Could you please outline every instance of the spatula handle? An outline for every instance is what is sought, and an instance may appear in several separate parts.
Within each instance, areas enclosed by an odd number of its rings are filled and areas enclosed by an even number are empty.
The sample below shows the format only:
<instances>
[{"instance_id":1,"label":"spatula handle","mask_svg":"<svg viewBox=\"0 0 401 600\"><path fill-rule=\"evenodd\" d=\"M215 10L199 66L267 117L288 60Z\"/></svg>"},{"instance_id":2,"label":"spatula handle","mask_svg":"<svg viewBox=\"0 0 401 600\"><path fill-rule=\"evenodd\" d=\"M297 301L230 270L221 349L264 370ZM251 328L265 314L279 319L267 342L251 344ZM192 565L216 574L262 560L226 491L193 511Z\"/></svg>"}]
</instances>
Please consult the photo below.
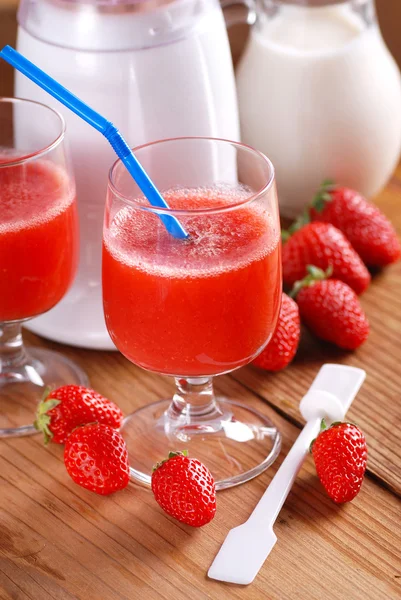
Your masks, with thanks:
<instances>
[{"instance_id":1,"label":"spatula handle","mask_svg":"<svg viewBox=\"0 0 401 600\"><path fill-rule=\"evenodd\" d=\"M310 443L317 435L320 429L321 418L318 417L308 422L303 429L268 487L247 522L257 522L259 526L263 525L272 527L287 497L289 492L309 450Z\"/></svg>"}]
</instances>

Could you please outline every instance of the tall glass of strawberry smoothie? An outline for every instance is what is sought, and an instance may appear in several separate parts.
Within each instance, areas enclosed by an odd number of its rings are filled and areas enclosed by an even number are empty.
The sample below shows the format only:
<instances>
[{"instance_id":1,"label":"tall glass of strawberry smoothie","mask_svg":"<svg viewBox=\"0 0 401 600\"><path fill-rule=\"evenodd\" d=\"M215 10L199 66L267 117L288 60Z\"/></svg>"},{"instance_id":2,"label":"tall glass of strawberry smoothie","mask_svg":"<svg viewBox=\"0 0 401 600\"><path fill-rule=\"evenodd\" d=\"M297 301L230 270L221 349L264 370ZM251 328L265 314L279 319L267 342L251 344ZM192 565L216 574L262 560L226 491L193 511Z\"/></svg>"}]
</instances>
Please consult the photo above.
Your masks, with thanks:
<instances>
[{"instance_id":1,"label":"tall glass of strawberry smoothie","mask_svg":"<svg viewBox=\"0 0 401 600\"><path fill-rule=\"evenodd\" d=\"M61 355L44 349L32 348L26 349L22 341L21 329L24 322L47 311L57 304L66 293L74 277L78 255L78 228L74 181L64 143L65 131L64 121L57 112L44 105L24 100L2 98L0 102L0 437L26 435L35 431L32 425L36 404L47 386L69 383L84 383L88 380L79 367Z\"/></svg>"},{"instance_id":2,"label":"tall glass of strawberry smoothie","mask_svg":"<svg viewBox=\"0 0 401 600\"><path fill-rule=\"evenodd\" d=\"M160 210L150 207L121 163L116 161L110 172L104 230L103 259L103 292L106 323L115 345L131 362L149 371L175 377L176 389L173 398L145 406L125 419L123 433L129 446L132 475L145 484L149 484L153 464L167 455L169 450L186 450L210 467L220 489L236 485L258 474L274 460L279 448L279 434L270 421L247 405L215 396L212 383L213 376L228 373L247 364L261 352L273 334L278 316L281 294L280 232L273 166L264 155L244 145L223 140L203 138L180 138L158 142L135 149L136 156L162 193L170 208ZM169 234L160 218L162 214L175 215L189 235L187 239L177 239ZM232 379L226 379L221 387L231 394L240 389Z\"/></svg>"}]
</instances>

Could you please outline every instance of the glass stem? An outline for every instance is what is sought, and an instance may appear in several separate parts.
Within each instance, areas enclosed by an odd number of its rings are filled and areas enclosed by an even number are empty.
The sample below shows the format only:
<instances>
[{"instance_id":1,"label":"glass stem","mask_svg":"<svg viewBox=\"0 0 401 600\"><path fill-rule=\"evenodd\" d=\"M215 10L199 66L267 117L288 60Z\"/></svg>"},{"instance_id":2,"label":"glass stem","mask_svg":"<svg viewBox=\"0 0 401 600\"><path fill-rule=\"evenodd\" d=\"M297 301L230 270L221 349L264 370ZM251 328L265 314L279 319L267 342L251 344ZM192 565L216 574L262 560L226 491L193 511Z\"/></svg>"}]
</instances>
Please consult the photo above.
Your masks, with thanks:
<instances>
[{"instance_id":1,"label":"glass stem","mask_svg":"<svg viewBox=\"0 0 401 600\"><path fill-rule=\"evenodd\" d=\"M188 423L196 421L201 421L205 420L209 421L215 417L221 417L221 412L217 405L214 394L212 377L196 377L192 378L175 378L176 388L172 403L169 409L169 419L184 421Z\"/></svg>"},{"instance_id":2,"label":"glass stem","mask_svg":"<svg viewBox=\"0 0 401 600\"><path fill-rule=\"evenodd\" d=\"M19 370L27 363L27 354L23 342L21 329L23 324L19 321L12 321L14 322L0 323L0 373L5 374Z\"/></svg>"}]
</instances>

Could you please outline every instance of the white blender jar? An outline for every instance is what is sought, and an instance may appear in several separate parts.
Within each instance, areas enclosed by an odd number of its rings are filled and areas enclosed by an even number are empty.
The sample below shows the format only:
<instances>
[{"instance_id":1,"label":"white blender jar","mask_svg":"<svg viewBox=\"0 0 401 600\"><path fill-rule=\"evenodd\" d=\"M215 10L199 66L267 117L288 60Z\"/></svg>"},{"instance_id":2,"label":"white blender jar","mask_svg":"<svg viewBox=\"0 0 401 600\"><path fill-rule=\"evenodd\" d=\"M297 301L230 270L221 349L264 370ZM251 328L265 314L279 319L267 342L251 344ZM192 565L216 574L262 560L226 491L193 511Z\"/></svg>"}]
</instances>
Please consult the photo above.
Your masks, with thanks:
<instances>
[{"instance_id":1,"label":"white blender jar","mask_svg":"<svg viewBox=\"0 0 401 600\"><path fill-rule=\"evenodd\" d=\"M115 124L132 147L163 138L183 136L208 136L239 140L239 132L235 84L230 51L223 14L218 0L26 0L22 0L18 15L18 50ZM15 96L33 99L52 105L62 113L67 122L68 140L71 148L76 180L81 233L80 263L77 278L69 293L53 310L29 323L29 329L49 339L86 348L105 349L114 348L105 327L101 295L101 247L104 203L106 195L108 171L116 157L105 139L22 75L16 72Z\"/></svg>"},{"instance_id":2,"label":"white blender jar","mask_svg":"<svg viewBox=\"0 0 401 600\"><path fill-rule=\"evenodd\" d=\"M281 214L294 218L314 196L323 180L330 179L357 190L369 198L379 192L389 179L399 158L401 146L401 86L400 73L381 36L373 0L256 0L256 21L251 29L249 40L237 70L237 83L242 140L267 154L275 165Z\"/></svg>"}]
</instances>

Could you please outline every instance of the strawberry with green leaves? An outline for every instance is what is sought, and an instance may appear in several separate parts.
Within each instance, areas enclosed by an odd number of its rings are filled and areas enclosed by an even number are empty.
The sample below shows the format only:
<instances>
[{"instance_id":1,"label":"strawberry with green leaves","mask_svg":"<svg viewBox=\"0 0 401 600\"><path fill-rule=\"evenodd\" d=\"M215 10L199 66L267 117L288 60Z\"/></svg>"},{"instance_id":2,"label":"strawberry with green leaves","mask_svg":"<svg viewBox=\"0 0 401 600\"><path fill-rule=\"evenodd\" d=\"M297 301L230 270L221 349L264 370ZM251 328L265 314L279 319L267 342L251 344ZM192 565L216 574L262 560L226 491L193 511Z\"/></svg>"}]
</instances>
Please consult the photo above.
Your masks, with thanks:
<instances>
[{"instance_id":1,"label":"strawberry with green leaves","mask_svg":"<svg viewBox=\"0 0 401 600\"><path fill-rule=\"evenodd\" d=\"M341 230L366 265L377 267L382 267L397 261L401 256L401 246L400 241L392 224L379 208L367 200L359 193L346 187L336 186L332 181L326 181L322 185L318 193L304 216L303 221L309 220L329 223Z\"/></svg>"},{"instance_id":2,"label":"strawberry with green leaves","mask_svg":"<svg viewBox=\"0 0 401 600\"><path fill-rule=\"evenodd\" d=\"M37 409L36 419L34 423L35 428L43 433L45 444L50 441L54 443L63 444L69 435L77 426L95 422L106 424L116 429L120 428L123 418L123 413L117 405L93 390L82 386L66 385L51 391L47 390Z\"/></svg>"},{"instance_id":3,"label":"strawberry with green leaves","mask_svg":"<svg viewBox=\"0 0 401 600\"><path fill-rule=\"evenodd\" d=\"M365 291L369 284L371 277L366 267L359 256L341 231L329 223L312 222L307 224L296 230L290 228L289 232L294 231L284 244L282 249L283 281L289 287L293 286L295 282L307 275L307 265L313 265L325 271L330 267L332 271L332 277L349 285L358 295Z\"/></svg>"},{"instance_id":4,"label":"strawberry with green leaves","mask_svg":"<svg viewBox=\"0 0 401 600\"><path fill-rule=\"evenodd\" d=\"M216 497L214 480L209 470L197 459L188 457L186 452L170 452L168 459L155 466L152 476L151 485L154 496L157 502L165 512L179 521L194 527L200 527L207 524L214 518L216 510Z\"/></svg>"},{"instance_id":5,"label":"strawberry with green leaves","mask_svg":"<svg viewBox=\"0 0 401 600\"><path fill-rule=\"evenodd\" d=\"M311 445L311 450L319 479L332 500L337 503L350 502L359 493L367 466L367 447L364 435L356 425L349 423L334 423L327 429L324 421L322 421L321 431Z\"/></svg>"},{"instance_id":6,"label":"strawberry with green leaves","mask_svg":"<svg viewBox=\"0 0 401 600\"><path fill-rule=\"evenodd\" d=\"M354 350L365 342L369 334L369 323L356 294L348 285L341 281L334 279L327 279L331 271L325 272L309 264L307 268L308 275L294 285L291 296L296 299L299 309L302 322L319 338L335 344L341 348L348 350Z\"/></svg>"}]
</instances>

